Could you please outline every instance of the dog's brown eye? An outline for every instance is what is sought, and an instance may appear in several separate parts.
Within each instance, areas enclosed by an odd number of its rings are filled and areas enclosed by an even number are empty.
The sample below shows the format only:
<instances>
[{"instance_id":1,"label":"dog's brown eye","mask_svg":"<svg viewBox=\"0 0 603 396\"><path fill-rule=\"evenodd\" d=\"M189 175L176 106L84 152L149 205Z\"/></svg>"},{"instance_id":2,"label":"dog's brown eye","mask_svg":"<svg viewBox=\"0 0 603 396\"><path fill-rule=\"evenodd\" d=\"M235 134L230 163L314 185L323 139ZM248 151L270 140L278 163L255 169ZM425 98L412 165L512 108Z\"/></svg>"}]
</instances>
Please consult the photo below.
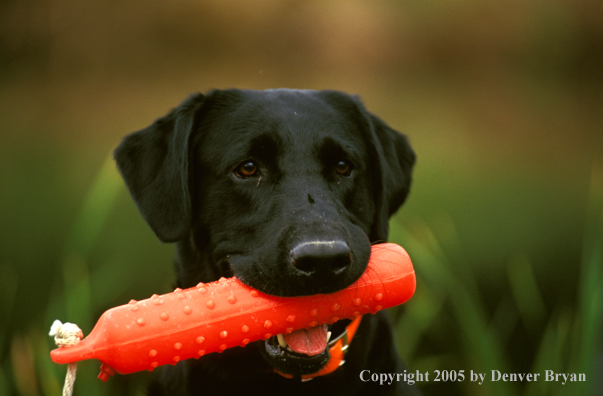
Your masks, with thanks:
<instances>
[{"instance_id":1,"label":"dog's brown eye","mask_svg":"<svg viewBox=\"0 0 603 396\"><path fill-rule=\"evenodd\" d=\"M240 165L239 166L235 171L235 175L239 178L246 178L251 177L257 174L259 170L258 166L257 166L256 162L252 161L246 161Z\"/></svg>"},{"instance_id":2,"label":"dog's brown eye","mask_svg":"<svg viewBox=\"0 0 603 396\"><path fill-rule=\"evenodd\" d=\"M336 167L336 171L341 175L345 176L349 176L351 172L352 168L352 166L346 161L339 161Z\"/></svg>"}]
</instances>

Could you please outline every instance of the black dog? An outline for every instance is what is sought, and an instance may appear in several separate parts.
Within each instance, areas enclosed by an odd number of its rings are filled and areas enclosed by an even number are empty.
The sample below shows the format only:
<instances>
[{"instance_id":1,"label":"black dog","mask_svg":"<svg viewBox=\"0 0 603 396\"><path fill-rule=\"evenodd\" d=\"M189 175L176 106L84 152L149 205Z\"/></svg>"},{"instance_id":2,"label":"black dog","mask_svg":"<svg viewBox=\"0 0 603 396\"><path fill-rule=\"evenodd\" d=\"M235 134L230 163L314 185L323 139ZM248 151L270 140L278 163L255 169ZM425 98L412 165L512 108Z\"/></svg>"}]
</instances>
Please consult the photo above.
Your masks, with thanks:
<instances>
[{"instance_id":1,"label":"black dog","mask_svg":"<svg viewBox=\"0 0 603 396\"><path fill-rule=\"evenodd\" d=\"M127 136L115 153L117 164L140 211L161 241L178 243L177 286L183 288L232 276L265 293L280 296L296 296L335 292L353 283L366 269L372 243L386 242L388 234L388 219L407 198L415 156L406 139L366 110L357 98L335 91L281 90L262 91L240 90L219 90L191 96L177 108L147 128ZM397 357L390 325L384 313L364 316L345 358L346 363L330 374L305 382L300 381L301 376L319 371L329 360L327 328L320 326L312 330L300 330L297 337L314 344L313 349L294 342L284 346L276 337L163 368L150 389L151 395L236 394L316 395L323 394L414 394L416 389L396 380L390 385L379 385L360 373L401 373L405 369ZM350 320L344 320L330 326L334 338L344 331ZM294 377L286 378L274 370Z\"/></svg>"}]
</instances>

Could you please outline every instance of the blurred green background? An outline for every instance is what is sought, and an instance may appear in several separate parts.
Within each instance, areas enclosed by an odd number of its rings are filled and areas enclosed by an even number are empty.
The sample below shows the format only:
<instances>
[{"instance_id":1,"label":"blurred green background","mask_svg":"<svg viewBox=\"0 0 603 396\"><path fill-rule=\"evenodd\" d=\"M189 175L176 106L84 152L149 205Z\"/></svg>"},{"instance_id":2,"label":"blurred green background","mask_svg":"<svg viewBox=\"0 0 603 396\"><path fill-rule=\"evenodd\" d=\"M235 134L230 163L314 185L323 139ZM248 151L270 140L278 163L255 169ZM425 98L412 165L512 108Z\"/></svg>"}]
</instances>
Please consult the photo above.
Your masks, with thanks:
<instances>
[{"instance_id":1,"label":"blurred green background","mask_svg":"<svg viewBox=\"0 0 603 396\"><path fill-rule=\"evenodd\" d=\"M47 355L54 345L47 333L54 318L77 323L87 335L101 312L113 306L172 290L173 246L160 244L138 214L109 156L124 135L147 126L191 93L220 87L336 89L361 95L368 109L408 135L419 158L409 201L391 221L391 240L408 248L420 279L415 297L402 308L389 310L396 325L399 349L410 369L521 373L553 371L587 373L587 383L531 382L426 382L418 385L426 395L603 395L601 330L603 311L603 4L598 0L313 1L276 0L256 1L123 1L11 0L0 2L0 395L59 395L66 368L52 363ZM105 384L97 380L98 362L79 363L76 395L141 395L148 373L116 377Z\"/></svg>"}]
</instances>

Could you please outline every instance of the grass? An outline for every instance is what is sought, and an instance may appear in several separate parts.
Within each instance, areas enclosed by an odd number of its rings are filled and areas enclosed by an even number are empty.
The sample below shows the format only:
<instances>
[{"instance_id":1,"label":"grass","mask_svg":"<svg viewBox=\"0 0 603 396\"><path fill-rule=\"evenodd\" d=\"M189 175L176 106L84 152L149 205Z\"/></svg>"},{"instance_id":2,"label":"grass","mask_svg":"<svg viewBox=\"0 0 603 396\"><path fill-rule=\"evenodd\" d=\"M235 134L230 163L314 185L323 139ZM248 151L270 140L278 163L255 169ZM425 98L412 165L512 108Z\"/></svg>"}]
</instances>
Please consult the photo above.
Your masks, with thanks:
<instances>
[{"instance_id":1,"label":"grass","mask_svg":"<svg viewBox=\"0 0 603 396\"><path fill-rule=\"evenodd\" d=\"M413 371L464 370L468 378L470 370L486 374L495 369L505 373L523 372L526 366L532 374L545 371L586 373L588 382L564 385L541 380L527 384L486 380L481 386L471 381L439 383L430 382L419 385L426 394L508 395L589 395L594 393L597 358L603 319L603 171L594 169L588 201L578 291L575 304L547 301L541 290L543 281L529 256L525 253L512 256L507 263L504 293L493 297L480 287L480 276L464 251L462 237L449 218L433 227L420 219L409 225L396 218L391 222L391 240L404 246L412 256L418 275L417 295L404 307L404 314L396 316L397 340L401 354ZM130 289L140 275L126 268L123 257L110 257L100 262L95 262L96 248L103 240L104 228L120 214L120 193L125 191L109 157L100 167L64 240L59 266L63 275L53 283L44 316L34 319L35 326L10 331L0 328L4 347L0 369L0 395L59 395L66 369L52 363L47 355L53 344L45 333L55 317L76 323L88 334L100 312L111 306L123 303L128 293L145 293L148 289ZM142 394L147 375L116 376L105 385L96 379L98 364L83 361L80 365L75 394L100 395ZM5 262L2 266L1 311L10 314L20 284L17 272ZM535 347L534 354L524 353L519 360L512 352L525 345L513 343L517 333L523 334ZM152 288L162 284L157 279L146 287ZM158 266L165 266L164 260L157 260Z\"/></svg>"}]
</instances>

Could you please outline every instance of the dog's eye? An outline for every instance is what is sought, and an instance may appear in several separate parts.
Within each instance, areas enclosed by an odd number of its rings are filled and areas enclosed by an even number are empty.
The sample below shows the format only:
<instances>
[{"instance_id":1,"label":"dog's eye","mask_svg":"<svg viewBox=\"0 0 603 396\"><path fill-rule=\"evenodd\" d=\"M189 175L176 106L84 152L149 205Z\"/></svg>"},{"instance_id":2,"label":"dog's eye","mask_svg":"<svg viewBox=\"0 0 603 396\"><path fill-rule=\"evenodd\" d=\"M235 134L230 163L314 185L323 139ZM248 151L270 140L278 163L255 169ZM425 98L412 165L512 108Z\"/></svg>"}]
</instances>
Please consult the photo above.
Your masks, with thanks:
<instances>
[{"instance_id":1,"label":"dog's eye","mask_svg":"<svg viewBox=\"0 0 603 396\"><path fill-rule=\"evenodd\" d=\"M259 172L259 168L256 162L252 161L253 160L248 160L239 165L235 171L234 172L237 177L243 179L241 178L246 178L251 177L255 175Z\"/></svg>"},{"instance_id":2,"label":"dog's eye","mask_svg":"<svg viewBox=\"0 0 603 396\"><path fill-rule=\"evenodd\" d=\"M337 163L336 168L337 173L344 176L348 176L350 175L352 170L352 166L349 162L345 161L342 160Z\"/></svg>"}]
</instances>

